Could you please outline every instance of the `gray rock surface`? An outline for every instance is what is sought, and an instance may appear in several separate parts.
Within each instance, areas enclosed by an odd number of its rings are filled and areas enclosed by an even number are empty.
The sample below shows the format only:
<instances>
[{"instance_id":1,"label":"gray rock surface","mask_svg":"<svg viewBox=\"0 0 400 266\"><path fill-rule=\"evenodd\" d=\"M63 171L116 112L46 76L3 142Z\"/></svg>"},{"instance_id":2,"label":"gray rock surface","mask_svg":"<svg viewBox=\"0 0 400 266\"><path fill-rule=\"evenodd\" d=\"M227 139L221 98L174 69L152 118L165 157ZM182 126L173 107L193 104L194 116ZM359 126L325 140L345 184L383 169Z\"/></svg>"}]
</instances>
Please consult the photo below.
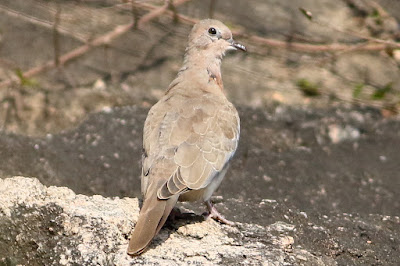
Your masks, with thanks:
<instances>
[{"instance_id":1,"label":"gray rock surface","mask_svg":"<svg viewBox=\"0 0 400 266\"><path fill-rule=\"evenodd\" d=\"M362 217L350 214L342 214L334 216L316 216L310 217L304 212L289 208L282 203L266 199L256 202L245 202L230 200L218 205L229 213L237 212L237 225L233 227L222 225L210 219L204 220L202 216L192 213L185 218L169 222L155 239L148 251L139 257L132 258L126 255L129 234L138 216L138 200L129 198L106 198L99 195L89 196L80 195L65 187L45 187L36 178L14 177L0 180L0 265L7 265L135 265L139 264L152 265L186 265L190 264L205 265L218 264L253 265L394 265L398 263L400 228L400 217L373 215ZM257 219L249 219L249 213L257 214ZM181 210L187 212L189 207L180 205Z\"/></svg>"},{"instance_id":2,"label":"gray rock surface","mask_svg":"<svg viewBox=\"0 0 400 266\"><path fill-rule=\"evenodd\" d=\"M374 109L340 107L324 110L294 109L278 106L267 110L240 109L242 120L242 136L239 148L227 177L214 199L218 209L230 219L239 223L234 228L221 225L213 221L205 221L201 215L205 208L197 204L179 206L182 211L192 213L185 218L167 224L144 256L132 260L125 255L127 240L138 214L138 199L118 198L113 196L139 196L141 129L147 109L136 107L108 109L92 115L78 127L64 133L35 138L0 132L0 213L0 262L9 265L22 264L43 265L75 264L88 265L97 263L106 265L149 264L212 264L329 265L399 265L400 225L397 211L400 203L398 197L398 153L394 147L399 145L400 122L395 118L385 119ZM17 174L38 177L45 186L36 179L18 177L3 179ZM50 186L67 186L90 196L77 195L69 189ZM92 194L103 194L113 198L103 198Z\"/></svg>"},{"instance_id":3,"label":"gray rock surface","mask_svg":"<svg viewBox=\"0 0 400 266\"><path fill-rule=\"evenodd\" d=\"M132 258L125 254L128 242L128 236L138 216L138 200L127 198L105 198L99 195L91 196L80 195L65 187L45 187L36 178L14 177L0 180L0 263L4 265L26 264L33 265L123 265L144 264L149 265L228 264L255 265L319 265L356 264L395 265L398 261L400 218L396 217L374 215L362 218L351 214L343 214L335 216L309 217L306 213L291 209L273 200L263 200L259 202L250 202L230 201L219 205L234 211L246 208L258 212L258 220L249 220L232 227L220 224L212 220L203 220L201 215L192 214L186 218L170 222L155 239L148 251L139 257Z\"/></svg>"},{"instance_id":4,"label":"gray rock surface","mask_svg":"<svg viewBox=\"0 0 400 266\"><path fill-rule=\"evenodd\" d=\"M212 220L201 221L197 220L181 221L174 224L174 228L169 228L161 231L148 251L143 256L132 258L125 254L128 242L127 237L138 216L138 199L105 198L98 195L90 197L76 194L70 189L63 187L45 187L35 178L14 177L0 180L0 192L2 196L0 203L0 261L4 263L38 265L95 265L163 264L173 265L223 263L228 261L249 264L269 263L278 265L288 261L307 261L322 265L324 261L304 249L294 247L294 238L289 234L295 229L295 225L279 222L265 227L254 224L238 224L239 228L223 226ZM265 239L251 239L250 234L261 233L265 235Z\"/></svg>"},{"instance_id":5,"label":"gray rock surface","mask_svg":"<svg viewBox=\"0 0 400 266\"><path fill-rule=\"evenodd\" d=\"M111 197L139 196L139 182L142 124L148 109L137 107L107 109L92 115L78 127L66 132L39 138L28 137L4 132L0 133L0 226L0 259L5 265L25 264L84 264L125 265L131 263L156 264L165 262L169 265L194 263L207 264L228 264L315 265L399 265L400 225L398 214L399 203L398 155L400 121L396 118L384 119L375 109L339 107L324 110L296 109L278 106L265 110L241 108L242 134L239 148L227 177L214 198L218 209L231 220L238 222L237 228L223 226L213 221L205 221L201 215L205 208L197 204L180 206L182 211L197 213L166 225L145 255L134 260L125 255L127 240L138 213L138 201L134 199L105 198L91 194L100 194ZM35 176L45 185L67 186L75 191L89 196L77 195L68 188L44 187L36 179L22 178L3 179L14 175Z\"/></svg>"},{"instance_id":6,"label":"gray rock surface","mask_svg":"<svg viewBox=\"0 0 400 266\"><path fill-rule=\"evenodd\" d=\"M241 137L238 150L232 162L226 178L217 193L228 199L235 198L244 201L259 201L266 198L285 200L289 204L303 211L327 214L331 212L392 215L397 215L400 207L399 190L400 155L395 147L400 147L400 118L384 119L376 109L340 106L328 109L292 108L279 106L262 109L239 108L241 119ZM45 185L67 186L77 193L89 195L98 194L105 196L140 197L140 170L142 139L142 128L148 109L136 106L108 109L91 115L78 127L60 134L48 135L43 138L28 137L0 131L0 176L35 176Z\"/></svg>"}]
</instances>

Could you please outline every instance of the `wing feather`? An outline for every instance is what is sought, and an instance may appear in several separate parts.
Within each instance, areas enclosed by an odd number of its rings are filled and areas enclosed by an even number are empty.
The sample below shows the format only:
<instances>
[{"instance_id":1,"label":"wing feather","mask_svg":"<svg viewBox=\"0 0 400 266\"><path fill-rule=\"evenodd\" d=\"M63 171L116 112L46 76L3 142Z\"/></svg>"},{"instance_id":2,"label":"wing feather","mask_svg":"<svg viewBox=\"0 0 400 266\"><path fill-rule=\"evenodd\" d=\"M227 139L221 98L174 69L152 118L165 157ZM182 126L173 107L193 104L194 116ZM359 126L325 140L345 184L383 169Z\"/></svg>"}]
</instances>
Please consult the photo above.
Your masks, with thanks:
<instances>
[{"instance_id":1,"label":"wing feather","mask_svg":"<svg viewBox=\"0 0 400 266\"><path fill-rule=\"evenodd\" d=\"M236 109L225 99L215 99L207 95L201 98L193 100L177 95L173 97L169 97L167 101L161 101L152 108L146 121L144 131L144 149L147 156L143 162L143 173L155 171L159 172L159 165L159 160L167 160L169 169L162 169L165 185L158 192L158 198L167 198L191 189L200 189L208 186L216 174L221 171L236 151L239 134L239 119Z\"/></svg>"}]
</instances>

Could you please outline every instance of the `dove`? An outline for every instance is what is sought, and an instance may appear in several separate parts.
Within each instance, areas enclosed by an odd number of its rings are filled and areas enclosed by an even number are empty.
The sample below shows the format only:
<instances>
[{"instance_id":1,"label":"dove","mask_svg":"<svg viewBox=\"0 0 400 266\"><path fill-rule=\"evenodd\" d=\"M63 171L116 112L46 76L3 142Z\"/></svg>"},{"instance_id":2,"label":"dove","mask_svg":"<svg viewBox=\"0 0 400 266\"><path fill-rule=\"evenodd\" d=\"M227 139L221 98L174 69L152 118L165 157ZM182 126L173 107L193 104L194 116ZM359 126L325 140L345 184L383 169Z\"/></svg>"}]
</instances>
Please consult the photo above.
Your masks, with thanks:
<instances>
[{"instance_id":1,"label":"dove","mask_svg":"<svg viewBox=\"0 0 400 266\"><path fill-rule=\"evenodd\" d=\"M218 188L226 173L228 165L238 146L240 130L240 120L237 110L226 97L221 75L221 61L227 50L239 50L246 51L246 47L234 41L231 32L228 27L218 20L206 19L195 24L189 36L188 45L185 52L183 66L169 86L164 96L150 109L144 125L141 183L141 190L143 197L143 203L137 222L131 235L127 253L133 257L143 253L160 230L178 201L203 201L208 209L209 216L223 223L234 224L222 216L212 204L210 199L214 191Z\"/></svg>"}]
</instances>

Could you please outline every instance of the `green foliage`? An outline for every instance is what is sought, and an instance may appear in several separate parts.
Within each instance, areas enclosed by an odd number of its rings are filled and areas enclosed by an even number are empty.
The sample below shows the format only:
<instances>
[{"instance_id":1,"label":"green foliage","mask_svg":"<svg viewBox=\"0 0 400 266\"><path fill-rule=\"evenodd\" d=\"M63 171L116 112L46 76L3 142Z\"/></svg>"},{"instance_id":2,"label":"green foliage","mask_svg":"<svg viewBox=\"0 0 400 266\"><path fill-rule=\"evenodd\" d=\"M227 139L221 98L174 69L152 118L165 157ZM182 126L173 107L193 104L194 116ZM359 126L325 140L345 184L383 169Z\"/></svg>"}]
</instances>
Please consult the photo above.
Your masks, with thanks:
<instances>
[{"instance_id":1,"label":"green foliage","mask_svg":"<svg viewBox=\"0 0 400 266\"><path fill-rule=\"evenodd\" d=\"M32 87L34 87L38 86L38 82L36 80L27 78L23 76L23 72L19 69L16 70L16 75L17 75L20 81L21 86Z\"/></svg>"},{"instance_id":2,"label":"green foliage","mask_svg":"<svg viewBox=\"0 0 400 266\"><path fill-rule=\"evenodd\" d=\"M319 87L317 84L313 83L306 79L299 79L296 84L303 93L304 95L312 97L312 96L316 96L320 95Z\"/></svg>"},{"instance_id":3,"label":"green foliage","mask_svg":"<svg viewBox=\"0 0 400 266\"><path fill-rule=\"evenodd\" d=\"M383 20L381 15L377 9L374 9L372 13L371 12L370 17L372 17L377 25L381 25L383 24Z\"/></svg>"},{"instance_id":4,"label":"green foliage","mask_svg":"<svg viewBox=\"0 0 400 266\"><path fill-rule=\"evenodd\" d=\"M355 85L353 91L353 96L354 98L358 98L359 97L361 93L364 88L365 84L361 83L359 83Z\"/></svg>"},{"instance_id":5,"label":"green foliage","mask_svg":"<svg viewBox=\"0 0 400 266\"><path fill-rule=\"evenodd\" d=\"M312 21L313 17L311 12L305 9L300 7L299 9L302 14L309 20Z\"/></svg>"},{"instance_id":6,"label":"green foliage","mask_svg":"<svg viewBox=\"0 0 400 266\"><path fill-rule=\"evenodd\" d=\"M376 100L383 99L387 93L391 91L392 89L393 84L394 83L390 82L384 86L380 88L376 88L375 91L372 95L372 99Z\"/></svg>"}]
</instances>

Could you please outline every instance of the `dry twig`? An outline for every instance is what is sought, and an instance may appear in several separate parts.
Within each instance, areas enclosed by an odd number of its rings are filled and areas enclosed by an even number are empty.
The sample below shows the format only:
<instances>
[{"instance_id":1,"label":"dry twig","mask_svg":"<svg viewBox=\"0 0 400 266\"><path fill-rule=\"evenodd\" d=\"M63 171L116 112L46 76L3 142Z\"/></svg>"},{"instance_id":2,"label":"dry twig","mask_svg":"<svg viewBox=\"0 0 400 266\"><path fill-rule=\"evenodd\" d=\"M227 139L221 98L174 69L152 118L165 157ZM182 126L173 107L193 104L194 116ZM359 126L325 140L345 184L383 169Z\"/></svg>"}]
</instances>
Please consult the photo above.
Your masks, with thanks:
<instances>
[{"instance_id":1,"label":"dry twig","mask_svg":"<svg viewBox=\"0 0 400 266\"><path fill-rule=\"evenodd\" d=\"M250 40L258 44L265 45L272 48L282 48L289 49L301 52L317 53L326 52L333 52L350 50L367 51L379 51L384 50L388 47L393 46L400 48L400 44L399 43L362 36L356 36L364 39L369 40L371 43L366 43L350 45L351 44L341 44L337 43L331 44L313 44L293 42L282 41L274 39L266 38L254 35L244 34L243 32L234 30L233 33L236 36L245 38ZM192 25L198 22L198 20L178 13L176 15L172 12L168 10L164 13L171 17L175 15L180 22L187 24ZM148 10L153 10L157 8L153 5L145 3L137 3L138 7L144 8ZM372 43L373 42L378 42L376 43Z\"/></svg>"},{"instance_id":2,"label":"dry twig","mask_svg":"<svg viewBox=\"0 0 400 266\"><path fill-rule=\"evenodd\" d=\"M342 44L338 43L328 44L313 44L284 41L246 34L240 31L233 31L233 35L240 37L249 39L254 43L267 46L267 47L288 49L301 52L315 53L328 52L366 51L379 51L384 50L390 47L400 48L400 43L362 36L357 36L366 40L368 42L355 44ZM125 33L134 26L140 28L149 21L165 13L169 16L182 22L190 25L195 24L198 20L178 13L170 10L171 1L167 0L161 8L147 3L138 2L130 3L136 7L149 10L151 11L138 20L124 25L119 25L113 30L97 38L86 44L75 49L59 58L58 62L61 65L86 53L95 47L108 44L114 39ZM49 61L44 64L33 68L23 73L23 77L28 78L53 68L57 66L54 61ZM16 79L0 82L0 88L11 85ZM174 4L175 7L191 0L177 0ZM128 6L126 5L118 5L119 7L132 9L132 5ZM0 6L0 10L4 7ZM61 32L63 30L57 29Z\"/></svg>"},{"instance_id":3,"label":"dry twig","mask_svg":"<svg viewBox=\"0 0 400 266\"><path fill-rule=\"evenodd\" d=\"M134 22L126 24L117 26L111 31L63 55L59 57L58 62L61 66L68 62L81 56L96 47L109 44L113 40L130 30L134 26ZM140 18L137 22L137 28L141 28L148 22L164 13L168 8L170 4L167 0L166 4L151 11L145 15ZM21 75L25 78L29 78L36 75L54 68L57 66L54 60L50 60L42 65L32 68ZM19 79L15 78L0 82L0 88L9 86ZM178 0L173 4L176 6L183 4L191 0Z\"/></svg>"},{"instance_id":4,"label":"dry twig","mask_svg":"<svg viewBox=\"0 0 400 266\"><path fill-rule=\"evenodd\" d=\"M40 19L36 17L14 10L3 5L0 5L0 13L4 13L12 17L27 21L32 24L47 28L52 30L54 27L53 23L45 20ZM58 26L58 32L59 32L67 36L71 37L84 43L86 42L86 40L83 36L73 32L69 31L69 30L62 27Z\"/></svg>"}]
</instances>

